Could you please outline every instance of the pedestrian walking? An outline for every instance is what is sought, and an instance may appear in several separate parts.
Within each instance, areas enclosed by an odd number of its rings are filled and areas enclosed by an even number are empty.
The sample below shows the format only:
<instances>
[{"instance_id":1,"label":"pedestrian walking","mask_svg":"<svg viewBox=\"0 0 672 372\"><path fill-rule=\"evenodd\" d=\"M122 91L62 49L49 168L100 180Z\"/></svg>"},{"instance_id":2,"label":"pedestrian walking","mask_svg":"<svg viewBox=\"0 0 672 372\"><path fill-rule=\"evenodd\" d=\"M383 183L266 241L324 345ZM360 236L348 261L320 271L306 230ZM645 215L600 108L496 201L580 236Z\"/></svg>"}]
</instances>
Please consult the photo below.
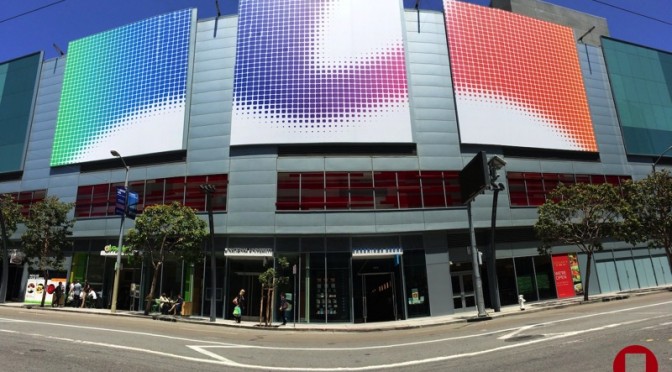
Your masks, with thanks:
<instances>
[{"instance_id":1,"label":"pedestrian walking","mask_svg":"<svg viewBox=\"0 0 672 372\"><path fill-rule=\"evenodd\" d=\"M279 314L282 320L282 325L286 325L287 320L286 316L286 312L288 309L289 304L286 298L285 294L281 294L280 299L280 301Z\"/></svg>"},{"instance_id":2,"label":"pedestrian walking","mask_svg":"<svg viewBox=\"0 0 672 372\"><path fill-rule=\"evenodd\" d=\"M63 282L59 282L54 291L54 293L52 301L52 307L59 307L61 303L62 298L64 294L64 287L62 283Z\"/></svg>"},{"instance_id":3,"label":"pedestrian walking","mask_svg":"<svg viewBox=\"0 0 672 372\"><path fill-rule=\"evenodd\" d=\"M76 281L75 279L72 291L73 297L73 306L75 307L79 307L80 303L82 288L82 286L77 279Z\"/></svg>"},{"instance_id":4,"label":"pedestrian walking","mask_svg":"<svg viewBox=\"0 0 672 372\"><path fill-rule=\"evenodd\" d=\"M236 296L233 300L234 307L233 314L236 323L241 323L242 317L242 313L243 315L246 305L246 300L245 293L246 293L244 289L240 289L238 296Z\"/></svg>"}]
</instances>

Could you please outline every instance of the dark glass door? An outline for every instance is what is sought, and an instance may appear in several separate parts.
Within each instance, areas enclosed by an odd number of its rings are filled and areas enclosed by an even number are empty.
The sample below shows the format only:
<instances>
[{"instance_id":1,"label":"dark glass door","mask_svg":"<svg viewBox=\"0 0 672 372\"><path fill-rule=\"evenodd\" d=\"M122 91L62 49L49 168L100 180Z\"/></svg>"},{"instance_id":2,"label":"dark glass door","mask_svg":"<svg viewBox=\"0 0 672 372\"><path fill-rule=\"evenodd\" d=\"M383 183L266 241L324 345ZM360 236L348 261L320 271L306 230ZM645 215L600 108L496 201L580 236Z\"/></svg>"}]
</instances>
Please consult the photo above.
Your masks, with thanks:
<instances>
[{"instance_id":1,"label":"dark glass door","mask_svg":"<svg viewBox=\"0 0 672 372\"><path fill-rule=\"evenodd\" d=\"M393 273L383 273L381 274L370 274L362 275L363 292L364 296L362 300L363 304L363 312L364 322L370 322L391 321L397 319L396 310L396 291Z\"/></svg>"}]
</instances>

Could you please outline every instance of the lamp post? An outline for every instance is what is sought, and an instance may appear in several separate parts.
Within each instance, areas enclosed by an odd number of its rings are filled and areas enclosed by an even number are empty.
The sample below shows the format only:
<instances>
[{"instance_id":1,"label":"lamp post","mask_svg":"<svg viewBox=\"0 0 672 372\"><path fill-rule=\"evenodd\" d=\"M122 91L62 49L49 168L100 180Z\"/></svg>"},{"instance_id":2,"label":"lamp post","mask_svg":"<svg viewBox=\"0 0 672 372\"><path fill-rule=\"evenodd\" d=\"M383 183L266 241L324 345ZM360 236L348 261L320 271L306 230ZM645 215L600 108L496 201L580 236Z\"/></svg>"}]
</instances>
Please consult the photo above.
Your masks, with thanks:
<instances>
[{"instance_id":1,"label":"lamp post","mask_svg":"<svg viewBox=\"0 0 672 372\"><path fill-rule=\"evenodd\" d=\"M212 205L212 195L217 188L211 184L201 184L200 187L202 191L206 194L206 206L208 213L209 222L210 240L211 281L210 311L210 322L216 322L216 263L215 252L214 229Z\"/></svg>"},{"instance_id":2,"label":"lamp post","mask_svg":"<svg viewBox=\"0 0 672 372\"><path fill-rule=\"evenodd\" d=\"M113 288L111 308L111 312L115 313L117 308L117 304L119 285L121 265L121 260L123 240L123 232L124 224L128 203L128 180L129 166L125 162L122 156L115 150L111 150L110 152L114 157L118 157L121 161L125 169L125 175L124 188L125 192L124 205L124 209L121 218L117 251L117 257L115 269L115 274Z\"/></svg>"},{"instance_id":3,"label":"lamp post","mask_svg":"<svg viewBox=\"0 0 672 372\"><path fill-rule=\"evenodd\" d=\"M493 156L488 162L488 166L490 179L490 189L493 190L493 201L491 215L490 249L487 259L487 270L490 296L492 306L495 312L501 312L501 304L499 294L497 273L496 272L496 247L495 243L496 217L498 196L499 192L504 190L504 185L501 183L496 183L496 181L499 177L497 171L506 165L506 161L497 156Z\"/></svg>"},{"instance_id":4,"label":"lamp post","mask_svg":"<svg viewBox=\"0 0 672 372\"><path fill-rule=\"evenodd\" d=\"M665 150L661 153L652 165L652 170L654 174L656 171L656 165L668 151L672 150L672 145Z\"/></svg>"}]
</instances>

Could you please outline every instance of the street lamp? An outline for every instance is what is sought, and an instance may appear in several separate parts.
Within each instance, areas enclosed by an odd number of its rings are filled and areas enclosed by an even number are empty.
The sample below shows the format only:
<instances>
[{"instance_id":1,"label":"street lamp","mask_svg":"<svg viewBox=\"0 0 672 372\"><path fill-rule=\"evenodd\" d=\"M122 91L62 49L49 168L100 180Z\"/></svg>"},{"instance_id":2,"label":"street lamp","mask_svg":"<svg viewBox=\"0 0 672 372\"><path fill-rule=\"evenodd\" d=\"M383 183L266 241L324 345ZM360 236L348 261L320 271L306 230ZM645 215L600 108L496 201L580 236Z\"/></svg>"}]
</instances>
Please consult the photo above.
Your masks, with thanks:
<instances>
[{"instance_id":1,"label":"street lamp","mask_svg":"<svg viewBox=\"0 0 672 372\"><path fill-rule=\"evenodd\" d=\"M121 265L121 261L123 238L123 232L124 224L128 203L128 179L129 167L126 163L121 155L115 150L111 150L110 152L114 157L118 157L121 161L125 169L125 175L124 188L125 192L124 205L124 209L121 218L118 243L117 248L117 258L116 263L111 308L111 312L115 313L117 308L117 304L119 285Z\"/></svg>"},{"instance_id":2,"label":"street lamp","mask_svg":"<svg viewBox=\"0 0 672 372\"><path fill-rule=\"evenodd\" d=\"M672 145L662 152L652 165L652 170L654 174L656 171L656 165L668 151L672 150Z\"/></svg>"},{"instance_id":3,"label":"street lamp","mask_svg":"<svg viewBox=\"0 0 672 372\"><path fill-rule=\"evenodd\" d=\"M211 285L210 308L210 322L216 322L216 263L215 252L214 229L212 205L212 195L217 188L211 184L201 184L200 188L206 195L206 207L208 212L211 250L210 248L211 274Z\"/></svg>"},{"instance_id":4,"label":"street lamp","mask_svg":"<svg viewBox=\"0 0 672 372\"><path fill-rule=\"evenodd\" d=\"M495 240L496 222L497 202L499 192L504 190L504 184L495 182L500 176L496 173L506 165L506 161L497 156L493 156L488 162L490 181L490 189L493 190L493 201L491 215L490 249L489 255L487 258L487 269L490 295L492 306L495 312L501 312L501 304L499 294L497 273L496 272L496 251Z\"/></svg>"}]
</instances>

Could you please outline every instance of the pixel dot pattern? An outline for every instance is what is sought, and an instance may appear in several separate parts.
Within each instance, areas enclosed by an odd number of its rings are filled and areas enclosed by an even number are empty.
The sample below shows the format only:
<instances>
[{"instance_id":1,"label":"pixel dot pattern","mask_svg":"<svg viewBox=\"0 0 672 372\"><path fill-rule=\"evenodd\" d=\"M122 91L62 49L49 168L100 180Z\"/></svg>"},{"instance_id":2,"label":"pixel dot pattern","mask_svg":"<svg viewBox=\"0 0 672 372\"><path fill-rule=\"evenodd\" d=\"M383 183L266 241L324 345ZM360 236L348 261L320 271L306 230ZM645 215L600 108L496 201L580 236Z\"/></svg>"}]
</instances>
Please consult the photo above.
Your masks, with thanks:
<instances>
[{"instance_id":1,"label":"pixel dot pattern","mask_svg":"<svg viewBox=\"0 0 672 372\"><path fill-rule=\"evenodd\" d=\"M271 129L284 135L301 137L303 142L311 142L311 133L324 133L338 143L338 132L362 129L371 123L383 120L387 112L401 111L405 113L410 128L405 60L400 18L383 21L399 23L398 32L393 43L380 43L379 47L366 53L335 58L328 51L323 42L334 18L345 0L241 0L240 4L234 89L232 136L247 123L253 122L265 130ZM380 6L400 8L398 0L375 0ZM271 137L261 141L273 143L279 139ZM365 137L361 141L376 142L375 138Z\"/></svg>"},{"instance_id":2,"label":"pixel dot pattern","mask_svg":"<svg viewBox=\"0 0 672 372\"><path fill-rule=\"evenodd\" d=\"M124 149L124 155L172 150L176 146L181 147L185 113L190 40L193 10L188 9L156 17L70 42L50 166L55 166L109 158L110 149ZM165 136L176 137L176 141L166 141L166 137L156 140L141 138L144 133L161 133ZM166 148L162 141L171 142Z\"/></svg>"},{"instance_id":3,"label":"pixel dot pattern","mask_svg":"<svg viewBox=\"0 0 672 372\"><path fill-rule=\"evenodd\" d=\"M565 27L503 11L451 0L444 0L445 19L449 42L451 64L459 119L461 106L482 111L476 117L488 121L496 136L492 144L536 147L555 144L558 149L597 152L597 147L572 30ZM511 112L517 123L524 122L531 133L545 133L546 139L522 133L506 134L507 125L501 117L501 112ZM462 142L479 143L484 137L483 132L470 136L469 126L477 123L460 120L459 125L462 133Z\"/></svg>"}]
</instances>

